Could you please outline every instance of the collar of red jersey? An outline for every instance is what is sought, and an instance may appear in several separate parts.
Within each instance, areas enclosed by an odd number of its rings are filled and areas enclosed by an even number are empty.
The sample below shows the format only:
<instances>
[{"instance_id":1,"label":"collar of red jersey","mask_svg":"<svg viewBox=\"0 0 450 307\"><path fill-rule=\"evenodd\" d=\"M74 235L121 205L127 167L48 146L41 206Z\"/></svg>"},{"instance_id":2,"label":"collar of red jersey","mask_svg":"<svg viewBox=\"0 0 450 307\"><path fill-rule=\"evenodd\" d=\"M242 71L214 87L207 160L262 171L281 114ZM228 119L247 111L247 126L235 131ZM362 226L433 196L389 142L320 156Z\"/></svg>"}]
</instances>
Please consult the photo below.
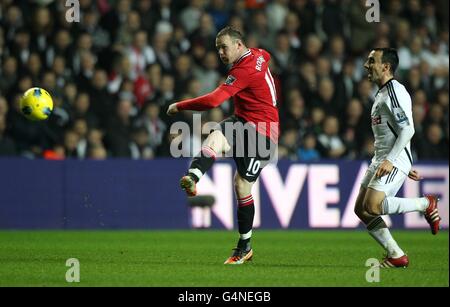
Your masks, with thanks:
<instances>
[{"instance_id":1,"label":"collar of red jersey","mask_svg":"<svg viewBox=\"0 0 450 307\"><path fill-rule=\"evenodd\" d=\"M244 58L250 55L251 53L250 49L248 49L234 64L234 65L238 63Z\"/></svg>"}]
</instances>

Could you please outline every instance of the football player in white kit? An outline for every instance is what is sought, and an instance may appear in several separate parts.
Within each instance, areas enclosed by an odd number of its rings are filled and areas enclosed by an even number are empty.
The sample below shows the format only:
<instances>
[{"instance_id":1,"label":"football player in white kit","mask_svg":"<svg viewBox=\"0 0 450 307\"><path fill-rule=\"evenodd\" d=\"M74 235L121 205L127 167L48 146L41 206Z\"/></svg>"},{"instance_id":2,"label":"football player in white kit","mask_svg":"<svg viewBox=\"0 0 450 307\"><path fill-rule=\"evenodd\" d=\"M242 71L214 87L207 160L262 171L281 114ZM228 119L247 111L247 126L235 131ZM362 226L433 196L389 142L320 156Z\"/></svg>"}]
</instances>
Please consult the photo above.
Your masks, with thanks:
<instances>
[{"instance_id":1,"label":"football player in white kit","mask_svg":"<svg viewBox=\"0 0 450 307\"><path fill-rule=\"evenodd\" d=\"M396 267L407 267L409 263L408 257L393 238L381 215L398 214L412 212L423 212L426 219L430 226L432 234L438 234L440 218L437 206L438 198L432 194L421 198L399 198L395 196L407 177L416 180L420 179L418 172L411 169L413 163L410 148L410 141L415 132L413 122L411 97L403 85L393 78L399 61L396 50L391 48L378 48L371 51L364 66L368 73L368 79L379 86L371 112L371 124L375 139L375 154L362 182L355 206L355 213L366 226L371 236L386 250L387 254L380 266L385 268Z\"/></svg>"}]
</instances>

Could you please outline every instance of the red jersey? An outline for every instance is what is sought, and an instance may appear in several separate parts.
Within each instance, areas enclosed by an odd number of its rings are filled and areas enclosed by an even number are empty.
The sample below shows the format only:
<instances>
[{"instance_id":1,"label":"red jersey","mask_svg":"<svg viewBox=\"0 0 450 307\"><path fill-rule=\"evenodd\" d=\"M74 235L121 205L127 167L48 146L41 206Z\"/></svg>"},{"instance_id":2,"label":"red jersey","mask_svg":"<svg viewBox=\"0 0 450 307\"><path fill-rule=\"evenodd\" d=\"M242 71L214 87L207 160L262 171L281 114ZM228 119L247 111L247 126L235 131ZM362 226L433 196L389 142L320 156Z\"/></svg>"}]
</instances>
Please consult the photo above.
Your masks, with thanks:
<instances>
[{"instance_id":1,"label":"red jersey","mask_svg":"<svg viewBox=\"0 0 450 307\"><path fill-rule=\"evenodd\" d=\"M256 124L265 123L266 131L263 131L264 127L258 127L258 131L269 136L272 140L277 141L279 120L277 105L277 96L274 81L269 69L268 64L271 55L263 49L251 48L243 54L239 60L235 62L230 70L226 81L220 87L227 92L233 97L235 110L235 115L243 119L247 122L251 122ZM270 132L270 125L272 122L276 131Z\"/></svg>"},{"instance_id":2,"label":"red jersey","mask_svg":"<svg viewBox=\"0 0 450 307\"><path fill-rule=\"evenodd\" d=\"M234 111L235 115L257 126L257 131L271 138L277 144L279 132L279 119L277 106L277 96L273 78L268 67L268 63L270 59L270 54L263 49L249 48L233 65L230 70L226 80L221 86L212 93L198 98L190 99L176 104L180 110L205 110L209 108L215 107L233 95L234 105Z\"/></svg>"}]
</instances>

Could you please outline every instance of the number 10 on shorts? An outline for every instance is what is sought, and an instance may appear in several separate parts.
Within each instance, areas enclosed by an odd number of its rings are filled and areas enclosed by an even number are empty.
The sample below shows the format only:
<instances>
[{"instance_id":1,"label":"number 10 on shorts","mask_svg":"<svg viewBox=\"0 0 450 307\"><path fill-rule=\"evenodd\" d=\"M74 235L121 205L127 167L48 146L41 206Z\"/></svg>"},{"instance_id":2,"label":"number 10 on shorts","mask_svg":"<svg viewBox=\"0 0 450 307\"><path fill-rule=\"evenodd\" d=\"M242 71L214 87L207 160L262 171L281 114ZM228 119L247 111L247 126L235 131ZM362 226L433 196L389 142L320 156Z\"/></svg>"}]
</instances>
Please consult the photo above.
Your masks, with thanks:
<instances>
[{"instance_id":1,"label":"number 10 on shorts","mask_svg":"<svg viewBox=\"0 0 450 307\"><path fill-rule=\"evenodd\" d=\"M251 158L249 165L247 169L247 176L255 176L258 172L260 168L261 164L262 163L258 160L255 160L255 158Z\"/></svg>"}]
</instances>

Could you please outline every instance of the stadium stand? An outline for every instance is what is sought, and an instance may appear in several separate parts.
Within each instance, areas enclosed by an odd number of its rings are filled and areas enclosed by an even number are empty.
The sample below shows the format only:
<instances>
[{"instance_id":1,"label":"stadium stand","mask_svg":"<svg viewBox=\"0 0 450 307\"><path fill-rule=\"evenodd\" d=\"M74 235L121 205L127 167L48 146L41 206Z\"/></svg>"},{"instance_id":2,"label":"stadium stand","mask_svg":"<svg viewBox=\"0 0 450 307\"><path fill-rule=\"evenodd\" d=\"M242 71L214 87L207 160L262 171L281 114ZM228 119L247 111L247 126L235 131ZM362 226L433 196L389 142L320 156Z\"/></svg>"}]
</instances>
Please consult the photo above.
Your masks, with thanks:
<instances>
[{"instance_id":1,"label":"stadium stand","mask_svg":"<svg viewBox=\"0 0 450 307\"><path fill-rule=\"evenodd\" d=\"M223 82L227 68L219 64L214 44L215 34L225 25L230 24L244 31L249 47L262 46L272 53L271 70L276 81L282 127L279 153L281 158L304 161L319 159L364 159L371 156L373 149L368 113L376 90L366 79L362 64L371 48L390 46L398 49L400 60L398 79L406 84L412 97L416 133L413 140L413 154L416 159L448 159L449 117L448 0L425 1L381 1L381 22L368 23L365 19L365 1L297 0L252 1L198 0L183 1L157 0L80 0L80 22L69 23L65 19L65 1L21 1L3 0L0 5L0 155L53 159L105 159L111 157L146 159L168 156L169 128L174 121L192 122L191 112L171 118L164 115L169 104L180 99L204 94ZM31 86L41 86L53 95L55 109L50 119L42 123L31 123L18 114L18 100L24 91ZM203 120L219 120L233 111L230 101L207 113Z\"/></svg>"}]
</instances>

